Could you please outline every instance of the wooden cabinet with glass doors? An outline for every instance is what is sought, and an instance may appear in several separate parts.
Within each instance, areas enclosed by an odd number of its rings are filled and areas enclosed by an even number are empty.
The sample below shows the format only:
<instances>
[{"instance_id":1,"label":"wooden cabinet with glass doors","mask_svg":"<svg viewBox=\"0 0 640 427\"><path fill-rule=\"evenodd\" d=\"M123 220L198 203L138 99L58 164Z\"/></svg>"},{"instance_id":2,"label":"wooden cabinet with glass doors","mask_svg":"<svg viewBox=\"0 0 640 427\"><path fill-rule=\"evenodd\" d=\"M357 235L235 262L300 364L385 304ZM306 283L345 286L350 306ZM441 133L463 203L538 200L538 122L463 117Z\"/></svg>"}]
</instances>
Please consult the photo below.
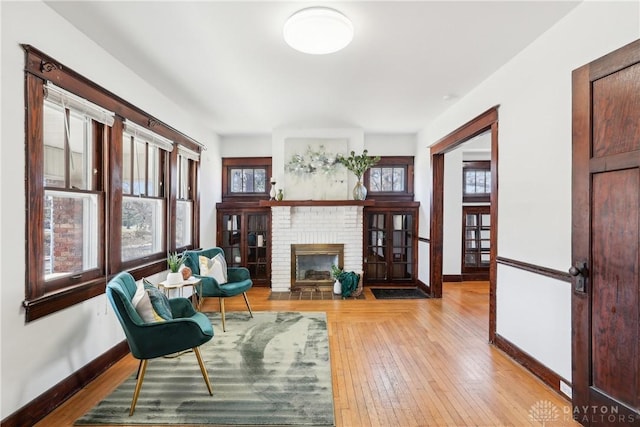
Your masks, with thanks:
<instances>
[{"instance_id":1,"label":"wooden cabinet with glass doors","mask_svg":"<svg viewBox=\"0 0 640 427\"><path fill-rule=\"evenodd\" d=\"M400 284L415 284L417 280L417 256L418 202L406 202L404 203L395 203L393 207L378 207L379 203L374 207L368 207L364 209L364 282L371 284L377 283Z\"/></svg>"},{"instance_id":2,"label":"wooden cabinet with glass doors","mask_svg":"<svg viewBox=\"0 0 640 427\"><path fill-rule=\"evenodd\" d=\"M252 208L236 206L231 207L218 205L217 212L217 238L218 246L224 250L228 266L239 266L247 268L255 285L264 286L270 286L271 246L271 214L269 208Z\"/></svg>"}]
</instances>

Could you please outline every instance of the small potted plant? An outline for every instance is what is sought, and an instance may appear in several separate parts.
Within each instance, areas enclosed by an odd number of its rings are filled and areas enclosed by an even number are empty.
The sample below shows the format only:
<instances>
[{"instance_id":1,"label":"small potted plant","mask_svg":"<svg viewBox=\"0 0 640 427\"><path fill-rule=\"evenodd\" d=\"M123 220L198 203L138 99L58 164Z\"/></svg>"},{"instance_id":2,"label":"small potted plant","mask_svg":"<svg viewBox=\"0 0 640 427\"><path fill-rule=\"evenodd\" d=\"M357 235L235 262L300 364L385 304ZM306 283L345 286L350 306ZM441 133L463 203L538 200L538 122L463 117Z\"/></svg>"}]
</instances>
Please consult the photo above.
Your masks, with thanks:
<instances>
[{"instance_id":1,"label":"small potted plant","mask_svg":"<svg viewBox=\"0 0 640 427\"><path fill-rule=\"evenodd\" d=\"M341 155L337 156L336 160L343 165L350 171L356 175L357 183L353 190L353 194L354 200L365 200L367 193L367 189L362 183L362 178L365 172L380 161L380 156L368 156L368 150L365 149L361 155L355 155L355 151L351 151L349 158Z\"/></svg>"},{"instance_id":2,"label":"small potted plant","mask_svg":"<svg viewBox=\"0 0 640 427\"><path fill-rule=\"evenodd\" d=\"M179 283L183 280L183 276L180 271L180 267L184 261L184 255L178 255L177 252L169 252L167 258L167 263L170 271L167 275L166 282L168 284L175 284Z\"/></svg>"},{"instance_id":3,"label":"small potted plant","mask_svg":"<svg viewBox=\"0 0 640 427\"><path fill-rule=\"evenodd\" d=\"M341 295L342 291L341 281L340 283L339 278L339 277L344 271L336 265L335 264L331 266L331 276L335 279L333 293L337 295Z\"/></svg>"}]
</instances>

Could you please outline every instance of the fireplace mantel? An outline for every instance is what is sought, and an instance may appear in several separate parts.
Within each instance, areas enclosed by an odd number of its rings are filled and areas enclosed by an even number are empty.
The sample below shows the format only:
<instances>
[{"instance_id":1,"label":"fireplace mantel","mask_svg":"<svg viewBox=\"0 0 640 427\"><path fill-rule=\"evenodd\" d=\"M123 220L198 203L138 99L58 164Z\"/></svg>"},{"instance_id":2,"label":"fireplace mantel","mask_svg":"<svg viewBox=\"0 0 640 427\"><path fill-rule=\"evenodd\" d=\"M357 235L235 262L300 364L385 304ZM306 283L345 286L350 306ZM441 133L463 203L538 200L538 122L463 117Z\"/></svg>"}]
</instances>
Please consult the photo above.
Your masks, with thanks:
<instances>
[{"instance_id":1,"label":"fireplace mantel","mask_svg":"<svg viewBox=\"0 0 640 427\"><path fill-rule=\"evenodd\" d=\"M310 207L350 206L375 206L375 200L297 200L281 200L283 201L259 200L259 206L264 207L290 206L297 207Z\"/></svg>"}]
</instances>

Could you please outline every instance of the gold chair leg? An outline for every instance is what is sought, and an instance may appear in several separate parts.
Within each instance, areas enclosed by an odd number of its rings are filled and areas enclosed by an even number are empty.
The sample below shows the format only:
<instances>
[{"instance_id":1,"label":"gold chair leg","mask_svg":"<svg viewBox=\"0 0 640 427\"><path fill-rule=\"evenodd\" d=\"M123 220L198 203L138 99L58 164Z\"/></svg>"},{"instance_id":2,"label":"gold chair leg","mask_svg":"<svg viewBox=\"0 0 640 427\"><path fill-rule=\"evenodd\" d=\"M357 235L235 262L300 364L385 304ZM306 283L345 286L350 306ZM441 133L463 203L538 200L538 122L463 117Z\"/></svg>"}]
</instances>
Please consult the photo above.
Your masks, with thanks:
<instances>
[{"instance_id":1,"label":"gold chair leg","mask_svg":"<svg viewBox=\"0 0 640 427\"><path fill-rule=\"evenodd\" d=\"M206 368L203 362L199 348L200 347L194 347L193 350L196 356L203 376L208 389L210 395L213 395L212 388Z\"/></svg>"},{"instance_id":2,"label":"gold chair leg","mask_svg":"<svg viewBox=\"0 0 640 427\"><path fill-rule=\"evenodd\" d=\"M133 415L142 384L146 370L148 360L142 360L140 365L136 384L132 401L129 416Z\"/></svg>"},{"instance_id":3,"label":"gold chair leg","mask_svg":"<svg viewBox=\"0 0 640 427\"><path fill-rule=\"evenodd\" d=\"M250 304L246 292L243 292L243 295L245 302L250 314L250 317L253 318L253 316Z\"/></svg>"},{"instance_id":4,"label":"gold chair leg","mask_svg":"<svg viewBox=\"0 0 640 427\"><path fill-rule=\"evenodd\" d=\"M197 296L197 311L201 311L202 305L203 305L204 297L202 293L202 283L200 283L200 287L199 292L196 292Z\"/></svg>"},{"instance_id":5,"label":"gold chair leg","mask_svg":"<svg viewBox=\"0 0 640 427\"><path fill-rule=\"evenodd\" d=\"M223 332L226 332L225 313L224 298L220 297L219 299L220 303L220 307L221 315L222 320Z\"/></svg>"}]
</instances>

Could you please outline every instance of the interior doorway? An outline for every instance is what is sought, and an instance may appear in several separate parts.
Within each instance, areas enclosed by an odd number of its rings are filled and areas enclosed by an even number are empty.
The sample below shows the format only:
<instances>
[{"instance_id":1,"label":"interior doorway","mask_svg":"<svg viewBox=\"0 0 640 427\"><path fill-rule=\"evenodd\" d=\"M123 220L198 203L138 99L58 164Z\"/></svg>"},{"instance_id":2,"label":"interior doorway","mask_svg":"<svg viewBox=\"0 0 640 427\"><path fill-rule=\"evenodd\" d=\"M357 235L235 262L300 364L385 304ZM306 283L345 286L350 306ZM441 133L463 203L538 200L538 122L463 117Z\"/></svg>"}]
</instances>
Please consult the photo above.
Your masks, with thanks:
<instances>
[{"instance_id":1,"label":"interior doorway","mask_svg":"<svg viewBox=\"0 0 640 427\"><path fill-rule=\"evenodd\" d=\"M432 188L431 199L430 256L430 286L431 298L442 298L443 268L444 217L445 155L471 139L485 132L489 132L491 141L491 169L490 222L492 226L490 230L490 237L491 245L489 255L489 284L490 288L489 297L489 341L494 343L496 331L496 266L497 244L498 184L498 106L495 106L470 121L443 138L431 147Z\"/></svg>"}]
</instances>

